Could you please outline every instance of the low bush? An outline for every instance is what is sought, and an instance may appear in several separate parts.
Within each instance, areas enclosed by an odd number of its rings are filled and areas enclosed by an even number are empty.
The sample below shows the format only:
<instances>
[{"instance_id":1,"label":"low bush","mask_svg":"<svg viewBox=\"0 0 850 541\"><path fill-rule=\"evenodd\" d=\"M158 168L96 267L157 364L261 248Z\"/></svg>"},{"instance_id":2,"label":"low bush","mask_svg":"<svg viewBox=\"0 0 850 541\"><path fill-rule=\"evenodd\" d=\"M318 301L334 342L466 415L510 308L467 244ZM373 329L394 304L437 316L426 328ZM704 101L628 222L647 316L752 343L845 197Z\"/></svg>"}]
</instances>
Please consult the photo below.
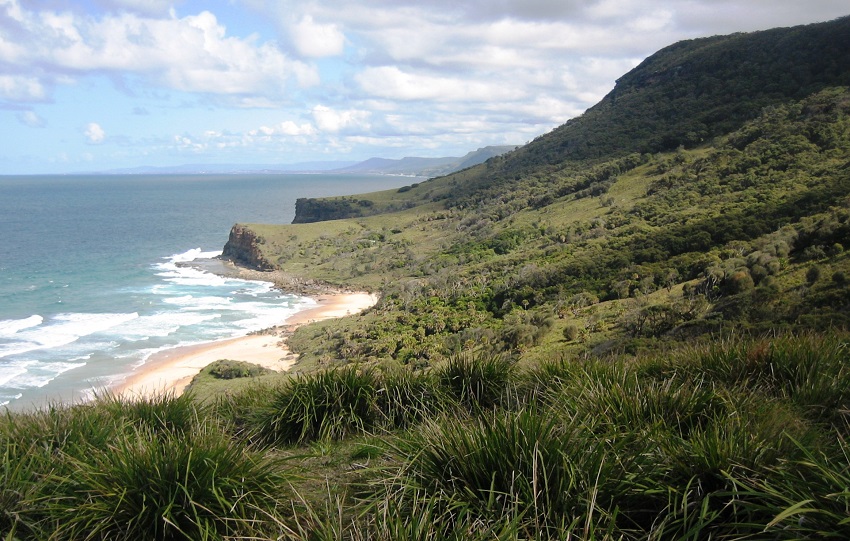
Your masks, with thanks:
<instances>
[{"instance_id":1,"label":"low bush","mask_svg":"<svg viewBox=\"0 0 850 541\"><path fill-rule=\"evenodd\" d=\"M269 369L259 365L242 361L222 359L214 362L203 370L218 379L231 379L251 377L256 377L274 372Z\"/></svg>"}]
</instances>

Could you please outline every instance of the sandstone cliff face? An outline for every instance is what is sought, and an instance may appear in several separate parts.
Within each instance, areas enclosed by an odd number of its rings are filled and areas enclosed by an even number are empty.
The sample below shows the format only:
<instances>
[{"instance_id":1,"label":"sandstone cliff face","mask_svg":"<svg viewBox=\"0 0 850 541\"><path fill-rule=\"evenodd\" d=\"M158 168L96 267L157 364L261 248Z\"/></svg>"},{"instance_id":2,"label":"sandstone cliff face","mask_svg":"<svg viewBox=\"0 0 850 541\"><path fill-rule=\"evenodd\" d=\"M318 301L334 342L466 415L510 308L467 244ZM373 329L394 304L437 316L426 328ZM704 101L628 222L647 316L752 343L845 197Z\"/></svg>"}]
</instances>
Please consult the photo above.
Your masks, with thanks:
<instances>
[{"instance_id":1,"label":"sandstone cliff face","mask_svg":"<svg viewBox=\"0 0 850 541\"><path fill-rule=\"evenodd\" d=\"M228 259L241 266L258 270L265 271L273 270L275 267L264 258L260 247L264 240L248 227L240 224L235 224L232 228L230 232L229 238L223 249L222 258Z\"/></svg>"}]
</instances>

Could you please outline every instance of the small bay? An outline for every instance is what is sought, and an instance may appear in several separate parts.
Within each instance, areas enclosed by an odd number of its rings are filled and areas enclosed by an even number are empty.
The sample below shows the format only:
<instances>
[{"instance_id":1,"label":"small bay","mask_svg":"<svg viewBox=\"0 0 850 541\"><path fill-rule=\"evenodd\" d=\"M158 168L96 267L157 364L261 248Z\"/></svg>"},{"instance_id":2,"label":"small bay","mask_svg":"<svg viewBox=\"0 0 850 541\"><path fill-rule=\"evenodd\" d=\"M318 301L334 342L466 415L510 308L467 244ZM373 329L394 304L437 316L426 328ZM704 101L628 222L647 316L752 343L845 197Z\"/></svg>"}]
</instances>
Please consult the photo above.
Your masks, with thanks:
<instances>
[{"instance_id":1,"label":"small bay","mask_svg":"<svg viewBox=\"0 0 850 541\"><path fill-rule=\"evenodd\" d=\"M179 264L219 254L234 223L291 223L297 198L355 194L400 187L409 180L401 177L321 174L235 174L231 175L116 175L0 176L0 404L17 409L58 401L69 402L82 399L120 380L157 350L232 337L271 326L309 305L311 300L274 290L268 283L223 278Z\"/></svg>"}]
</instances>

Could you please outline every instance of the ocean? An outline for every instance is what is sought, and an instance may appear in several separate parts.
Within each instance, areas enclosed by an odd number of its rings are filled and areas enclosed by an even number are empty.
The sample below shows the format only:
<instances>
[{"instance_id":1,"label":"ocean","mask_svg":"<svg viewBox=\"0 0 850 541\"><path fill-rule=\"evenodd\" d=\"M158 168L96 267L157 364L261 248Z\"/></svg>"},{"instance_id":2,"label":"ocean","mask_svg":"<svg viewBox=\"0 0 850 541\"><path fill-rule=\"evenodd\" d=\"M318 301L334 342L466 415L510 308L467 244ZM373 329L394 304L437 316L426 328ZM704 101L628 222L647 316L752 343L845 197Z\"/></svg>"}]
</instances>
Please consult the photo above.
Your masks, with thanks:
<instances>
[{"instance_id":1,"label":"ocean","mask_svg":"<svg viewBox=\"0 0 850 541\"><path fill-rule=\"evenodd\" d=\"M22 409L82 400L120 381L153 354L164 349L239 336L277 324L290 315L310 305L312 300L273 289L269 283L225 278L178 264L220 255L233 223L291 223L296 198L354 194L393 188L409 183L409 179L387 176L308 174L237 174L231 175L144 175L0 176L0 406Z\"/></svg>"}]
</instances>

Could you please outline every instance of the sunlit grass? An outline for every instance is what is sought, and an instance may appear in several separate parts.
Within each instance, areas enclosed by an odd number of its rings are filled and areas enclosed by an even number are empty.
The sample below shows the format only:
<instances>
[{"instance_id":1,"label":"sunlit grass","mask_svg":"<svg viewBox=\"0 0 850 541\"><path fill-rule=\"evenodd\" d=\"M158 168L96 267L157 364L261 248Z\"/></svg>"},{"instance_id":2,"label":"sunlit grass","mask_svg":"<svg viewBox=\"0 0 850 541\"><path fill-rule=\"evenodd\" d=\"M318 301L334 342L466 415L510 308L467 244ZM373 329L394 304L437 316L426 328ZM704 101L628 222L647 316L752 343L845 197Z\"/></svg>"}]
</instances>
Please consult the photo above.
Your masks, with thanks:
<instances>
[{"instance_id":1,"label":"sunlit grass","mask_svg":"<svg viewBox=\"0 0 850 541\"><path fill-rule=\"evenodd\" d=\"M465 354L431 371L388 370L350 366L246 388L201 407L191 394L129 402L106 394L91 403L6 415L0 421L0 534L9 539L385 539L625 539L845 538L850 464L846 439L842 340L803 336L691 346L637 362L559 358L522 372L505 357Z\"/></svg>"}]
</instances>

